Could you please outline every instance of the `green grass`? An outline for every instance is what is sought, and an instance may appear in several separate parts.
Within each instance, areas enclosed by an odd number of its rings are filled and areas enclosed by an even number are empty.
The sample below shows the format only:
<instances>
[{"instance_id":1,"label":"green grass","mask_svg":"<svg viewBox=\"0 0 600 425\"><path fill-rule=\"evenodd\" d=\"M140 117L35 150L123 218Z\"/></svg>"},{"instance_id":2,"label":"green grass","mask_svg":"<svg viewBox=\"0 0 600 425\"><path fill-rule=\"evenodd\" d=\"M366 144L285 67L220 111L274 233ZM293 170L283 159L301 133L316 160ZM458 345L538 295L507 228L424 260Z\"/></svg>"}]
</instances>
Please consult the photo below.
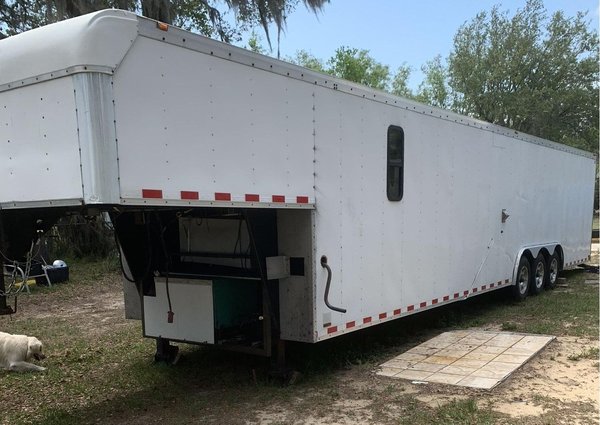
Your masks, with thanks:
<instances>
[{"instance_id":1,"label":"green grass","mask_svg":"<svg viewBox=\"0 0 600 425\"><path fill-rule=\"evenodd\" d=\"M597 339L599 331L599 309L598 286L585 284L585 280L590 278L590 274L580 271L573 271L564 273L568 280L568 287L543 292L539 295L529 297L521 302L513 301L509 288L475 297L464 302L449 305L339 337L316 345L291 344L293 352L291 358L300 369L309 376L315 374L320 377L333 370L350 367L363 366L369 367L405 345L414 345L441 331L486 326L495 324L505 331L561 336L573 336Z\"/></svg>"},{"instance_id":2,"label":"green grass","mask_svg":"<svg viewBox=\"0 0 600 425\"><path fill-rule=\"evenodd\" d=\"M424 408L422 404L417 400L413 398L406 403L407 408L399 423L409 425L427 425L431 424L466 425L480 425L495 424L500 415L487 408L482 409L478 407L475 399L471 398L463 400L455 400L434 409L430 408Z\"/></svg>"},{"instance_id":3,"label":"green grass","mask_svg":"<svg viewBox=\"0 0 600 425\"><path fill-rule=\"evenodd\" d=\"M507 332L511 331L515 331L518 329L518 325L516 323L510 322L503 322L501 326L502 331L507 331Z\"/></svg>"},{"instance_id":4,"label":"green grass","mask_svg":"<svg viewBox=\"0 0 600 425\"><path fill-rule=\"evenodd\" d=\"M536 296L530 296L523 302L513 301L509 296L499 297L499 293L492 293L482 296L442 313L439 319L440 325L445 323L450 326L463 327L482 326L491 322L501 324L502 329L508 331L565 336L573 336L593 338L597 338L599 330L598 315L599 308L598 285L584 284L585 280L590 278L590 274L580 271L571 271L563 273L568 280L568 287L544 292Z\"/></svg>"},{"instance_id":5,"label":"green grass","mask_svg":"<svg viewBox=\"0 0 600 425\"><path fill-rule=\"evenodd\" d=\"M161 418L167 423L209 422L238 424L257 419L258 411L278 406L295 417L343 415L345 410L334 406L342 398L355 397L369 400L373 417L394 423L492 424L501 417L478 402L476 397L453 401L436 408L430 408L406 391L401 382L386 383L375 381L370 373L380 361L431 336L447 330L481 326L495 326L508 331L582 337L598 340L598 286L583 283L590 275L583 272L567 272L568 286L527 298L524 302L513 302L506 291L498 291L317 344L289 344L287 354L294 367L302 372L304 378L297 386L286 388L268 376L268 363L265 359L227 352L182 345L183 359L176 368L152 363L154 341L142 338L141 324L136 321L103 322L101 311L75 315L64 313L117 292L121 285L117 264L113 261L71 262L71 281L48 288L34 288L30 298L23 296L20 302L23 310L12 319L0 317L0 329L10 332L38 335L45 341L48 357L43 363L49 370L42 374L13 374L0 371L0 403L7 407L0 416L0 424L38 423L43 424L118 423L130 421L141 415ZM361 376L374 386L349 392L341 383L340 378L345 372ZM598 348L587 350L568 359L598 358ZM42 311L48 314L43 317L35 316ZM502 423L513 423L503 416ZM367 421L359 416L356 423Z\"/></svg>"},{"instance_id":6,"label":"green grass","mask_svg":"<svg viewBox=\"0 0 600 425\"><path fill-rule=\"evenodd\" d=\"M574 354L567 356L568 360L577 361L581 360L582 359L598 359L600 351L598 347L593 347L582 351L582 352L578 354Z\"/></svg>"}]
</instances>

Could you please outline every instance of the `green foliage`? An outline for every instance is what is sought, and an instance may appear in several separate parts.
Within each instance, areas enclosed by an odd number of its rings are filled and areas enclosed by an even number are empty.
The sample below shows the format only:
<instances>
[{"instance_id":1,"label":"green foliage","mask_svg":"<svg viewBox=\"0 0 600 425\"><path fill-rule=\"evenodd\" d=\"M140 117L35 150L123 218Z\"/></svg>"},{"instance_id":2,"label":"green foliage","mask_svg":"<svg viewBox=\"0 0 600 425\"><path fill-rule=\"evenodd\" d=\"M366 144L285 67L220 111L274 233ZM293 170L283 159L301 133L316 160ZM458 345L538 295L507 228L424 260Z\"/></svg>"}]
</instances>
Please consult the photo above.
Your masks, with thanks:
<instances>
[{"instance_id":1,"label":"green foliage","mask_svg":"<svg viewBox=\"0 0 600 425\"><path fill-rule=\"evenodd\" d=\"M378 89L392 92L401 96L412 97L407 81L410 74L410 68L406 65L401 66L393 79L388 65L382 64L371 57L368 50L364 50L342 46L336 50L333 56L324 65L324 62L305 50L298 51L295 57L287 59L291 62L310 69Z\"/></svg>"},{"instance_id":2,"label":"green foliage","mask_svg":"<svg viewBox=\"0 0 600 425\"><path fill-rule=\"evenodd\" d=\"M276 25L279 35L285 24L285 17L294 11L301 0L0 0L0 37L17 34L24 31L54 22L107 8L115 8L133 11L148 17L209 36L217 37L226 42L239 41L242 31L259 26L264 28L270 47L271 43L267 26L272 23ZM303 4L315 13L323 7L329 0L302 0ZM235 13L235 24L231 24L228 13Z\"/></svg>"},{"instance_id":3,"label":"green foliage","mask_svg":"<svg viewBox=\"0 0 600 425\"><path fill-rule=\"evenodd\" d=\"M301 50L296 53L296 57L287 60L298 65L311 69L315 71L324 73L328 73L328 71L325 67L322 61L310 53L304 50Z\"/></svg>"},{"instance_id":4,"label":"green foliage","mask_svg":"<svg viewBox=\"0 0 600 425\"><path fill-rule=\"evenodd\" d=\"M388 86L390 82L390 75L389 66L381 64L371 57L368 50L363 50L342 46L335 51L334 56L326 63L329 65L328 72L334 76L359 83L376 89L385 90Z\"/></svg>"},{"instance_id":5,"label":"green foliage","mask_svg":"<svg viewBox=\"0 0 600 425\"><path fill-rule=\"evenodd\" d=\"M408 98L412 98L413 94L411 90L408 86L408 80L410 76L411 72L411 68L405 63L399 67L395 75L392 80L391 87L391 92L396 95Z\"/></svg>"},{"instance_id":6,"label":"green foliage","mask_svg":"<svg viewBox=\"0 0 600 425\"><path fill-rule=\"evenodd\" d=\"M441 56L439 55L421 67L425 76L424 80L419 86L417 94L415 98L417 101L438 107L448 109L452 107L452 100L450 96L450 89L447 84L447 79L448 73L446 68L442 61Z\"/></svg>"},{"instance_id":7,"label":"green foliage","mask_svg":"<svg viewBox=\"0 0 600 425\"><path fill-rule=\"evenodd\" d=\"M496 6L489 13L481 12L472 21L459 28L454 40L454 48L449 58L449 85L458 95L453 108L490 122L549 139L594 151L598 151L598 37L596 32L588 29L584 13L578 13L576 17L568 18L560 11L548 18L541 0L529 0L523 9L519 9L512 18Z\"/></svg>"},{"instance_id":8,"label":"green foliage","mask_svg":"<svg viewBox=\"0 0 600 425\"><path fill-rule=\"evenodd\" d=\"M248 41L248 46L247 48L253 52L261 54L265 54L265 50L260 42L259 36L255 33L257 32L252 31L251 35Z\"/></svg>"},{"instance_id":9,"label":"green foliage","mask_svg":"<svg viewBox=\"0 0 600 425\"><path fill-rule=\"evenodd\" d=\"M12 35L38 27L45 24L44 7L38 0L16 0L12 2L8 2L5 0L0 0L0 39Z\"/></svg>"},{"instance_id":10,"label":"green foliage","mask_svg":"<svg viewBox=\"0 0 600 425\"><path fill-rule=\"evenodd\" d=\"M578 354L572 354L568 356L568 360L574 361L578 361L582 359L598 359L600 353L600 349L597 347L593 347L586 349L581 352Z\"/></svg>"},{"instance_id":11,"label":"green foliage","mask_svg":"<svg viewBox=\"0 0 600 425\"><path fill-rule=\"evenodd\" d=\"M116 249L113 231L109 224L105 222L103 216L85 217L78 215L75 215L62 218L51 231L47 239L50 251L55 258L103 258L116 257Z\"/></svg>"},{"instance_id":12,"label":"green foliage","mask_svg":"<svg viewBox=\"0 0 600 425\"><path fill-rule=\"evenodd\" d=\"M172 21L173 25L177 26L189 31L193 31L208 36L214 36L219 33L212 24L210 17L210 12L205 4L196 0L180 0L173 3L173 16ZM226 32L229 38L234 36L233 31L230 27L226 27L225 25L221 25L221 31Z\"/></svg>"},{"instance_id":13,"label":"green foliage","mask_svg":"<svg viewBox=\"0 0 600 425\"><path fill-rule=\"evenodd\" d=\"M585 13L579 13L574 17L567 17L560 11L548 18L541 0L528 0L525 6L511 17L496 6L489 12L481 12L471 21L460 27L454 39L454 46L447 62L439 55L422 65L424 78L414 94L407 84L412 69L404 63L392 77L388 66L380 63L370 56L368 51L341 46L326 63L304 51L299 51L291 61L305 67L389 92L427 104L469 115L489 122L598 153L599 90L599 50L598 34L589 28Z\"/></svg>"}]
</instances>

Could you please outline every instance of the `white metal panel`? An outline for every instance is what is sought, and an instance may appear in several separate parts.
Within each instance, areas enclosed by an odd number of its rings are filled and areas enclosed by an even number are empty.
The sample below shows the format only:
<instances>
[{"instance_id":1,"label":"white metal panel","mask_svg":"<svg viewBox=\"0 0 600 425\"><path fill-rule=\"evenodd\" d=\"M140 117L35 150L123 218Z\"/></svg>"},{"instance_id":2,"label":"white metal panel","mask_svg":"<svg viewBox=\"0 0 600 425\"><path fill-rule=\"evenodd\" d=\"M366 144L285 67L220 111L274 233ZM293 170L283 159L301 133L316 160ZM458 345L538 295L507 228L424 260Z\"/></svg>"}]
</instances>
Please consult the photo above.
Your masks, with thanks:
<instances>
[{"instance_id":1,"label":"white metal panel","mask_svg":"<svg viewBox=\"0 0 600 425\"><path fill-rule=\"evenodd\" d=\"M431 108L253 54L176 30L158 34L154 22L139 20L147 37L138 37L115 75L116 135L118 139L122 199L143 199L143 189L151 189L150 204L158 197L182 202L184 190L197 195L200 201L216 199L216 193L226 193L236 207L249 194L257 194L263 204L273 196L318 198L310 275L315 277L315 288L293 292L307 280L291 282L282 303L290 303L297 295L309 314L285 317L309 321L313 341L435 305L474 294L508 280L518 252L524 246L557 242L564 246L566 262L578 261L589 253L594 166L590 154L441 110ZM18 169L18 183L35 189L26 195L16 183L1 192L11 200L20 194L24 205L37 205L43 192L55 205L66 196L82 197L72 101L64 93L73 91L70 78L19 88L0 86L0 114L2 153L9 158L0 169L8 182ZM10 82L57 67L96 65L110 68L116 66L137 34L127 13L121 23L118 12L94 27L92 16L80 21L85 43L71 37L80 31L69 25L0 42L1 74ZM100 179L101 157L113 163L115 150L97 151L89 140L111 140L110 109L85 99L86 86L93 93L92 80L80 79L85 90L76 90L77 107L83 108L81 133L85 198L92 202ZM405 130L405 198L397 204L385 198L385 154L387 126L399 125ZM317 260L325 253L334 272L329 302L349 309L346 315L327 311L323 302L325 275ZM50 153L60 156L61 169L47 167L48 175L41 173ZM44 57L49 50L56 58L48 58L46 67L27 66L32 57ZM58 105L48 106L47 87L56 88ZM45 149L39 135L53 135L52 151ZM290 329L290 338L305 338L304 326ZM120 40L113 53L100 49L116 41L106 30ZM502 208L512 215L505 224L500 222ZM22 51L27 60L8 60ZM69 52L51 48L53 42L65 47ZM16 149L10 142L27 138ZM94 115L104 122L94 127ZM114 199L115 189L105 199ZM100 101L109 99L105 90Z\"/></svg>"},{"instance_id":2,"label":"white metal panel","mask_svg":"<svg viewBox=\"0 0 600 425\"><path fill-rule=\"evenodd\" d=\"M137 18L135 14L120 10L104 10L49 25L4 39L0 43L0 87L6 84L21 81L29 78L79 65L107 67L112 70L119 64L137 35Z\"/></svg>"},{"instance_id":3,"label":"white metal panel","mask_svg":"<svg viewBox=\"0 0 600 425\"><path fill-rule=\"evenodd\" d=\"M277 229L279 254L291 259L294 257L303 261L304 269L304 275L291 275L285 278L279 279L280 338L284 339L303 342L316 342L316 336L313 332L314 312L315 306L313 254L313 216L315 212L311 210L279 210L277 214Z\"/></svg>"},{"instance_id":4,"label":"white metal panel","mask_svg":"<svg viewBox=\"0 0 600 425\"><path fill-rule=\"evenodd\" d=\"M1 93L0 100L0 173L2 179L2 188L0 192L0 201L5 207L10 203L43 201L78 200L82 199L82 188L76 110L73 92L73 83L71 78L61 78L11 91Z\"/></svg>"},{"instance_id":5,"label":"white metal panel","mask_svg":"<svg viewBox=\"0 0 600 425\"><path fill-rule=\"evenodd\" d=\"M214 321L213 310L212 281L207 281L169 278L169 291L174 319L172 323L168 323L167 314L169 309L166 293L165 278L155 278L156 297L144 296L143 315L144 332L147 337L159 337L181 341L199 343L214 343Z\"/></svg>"},{"instance_id":6,"label":"white metal panel","mask_svg":"<svg viewBox=\"0 0 600 425\"><path fill-rule=\"evenodd\" d=\"M81 152L81 172L83 181L84 199L86 204L116 204L120 202L119 194L118 157L114 121L114 109L112 101L112 76L96 73L82 73L73 76L77 109L78 129Z\"/></svg>"},{"instance_id":7,"label":"white metal panel","mask_svg":"<svg viewBox=\"0 0 600 425\"><path fill-rule=\"evenodd\" d=\"M229 193L232 201L244 201L245 194L259 194L262 202L272 195L313 197L313 136L312 132L313 104L312 92L306 84L278 75L140 36L115 74L114 87L122 198L141 198L143 188L160 189L165 199L180 199L181 191L197 192L200 200L213 199L214 193Z\"/></svg>"},{"instance_id":8,"label":"white metal panel","mask_svg":"<svg viewBox=\"0 0 600 425\"><path fill-rule=\"evenodd\" d=\"M505 170L502 176L502 183L495 186L495 201L502 197L508 201L510 217L507 222L506 231L509 242L508 247L512 252L525 244L525 237L532 244L540 244L559 241L565 252L565 262L586 259L590 252L591 228L593 207L594 161L575 155L566 155L559 151L540 148L534 145L521 143L517 140L502 137L502 142L505 147L498 156L497 170Z\"/></svg>"},{"instance_id":9,"label":"white metal panel","mask_svg":"<svg viewBox=\"0 0 600 425\"><path fill-rule=\"evenodd\" d=\"M570 154L456 122L320 89L316 93L316 221L315 225L316 309L314 332L321 339L456 300L509 284L517 254L523 246L559 241L565 247L565 260L588 257L589 249L593 185L594 161L583 156ZM404 196L401 202L389 202L386 197L385 184L387 129L390 124L403 127L405 136ZM346 314L330 311L322 302L327 273L318 266L318 257L327 254L333 275L329 302L349 310ZM506 223L500 222L503 208L511 215Z\"/></svg>"},{"instance_id":10,"label":"white metal panel","mask_svg":"<svg viewBox=\"0 0 600 425\"><path fill-rule=\"evenodd\" d=\"M124 306L125 312L125 318L128 319L142 320L142 300L136 284L132 279L132 274L124 254L121 247L119 245L119 254L122 267L122 272L123 276L121 278L123 285Z\"/></svg>"},{"instance_id":11,"label":"white metal panel","mask_svg":"<svg viewBox=\"0 0 600 425\"><path fill-rule=\"evenodd\" d=\"M372 102L338 93L321 90L316 93L316 195L317 201L315 255L317 283L317 313L318 333L322 333L324 325L350 321L360 322L374 308L380 311L381 295L385 292L381 259L383 252L383 233L387 230L382 223L382 206L385 195L385 186L375 182L385 181L385 151L377 147L376 138L386 134L387 128L382 118L371 107ZM323 309L324 303L323 299L327 274L318 262L321 255L326 255L332 271L332 277L329 301L332 305L345 308L349 311L344 314Z\"/></svg>"}]
</instances>

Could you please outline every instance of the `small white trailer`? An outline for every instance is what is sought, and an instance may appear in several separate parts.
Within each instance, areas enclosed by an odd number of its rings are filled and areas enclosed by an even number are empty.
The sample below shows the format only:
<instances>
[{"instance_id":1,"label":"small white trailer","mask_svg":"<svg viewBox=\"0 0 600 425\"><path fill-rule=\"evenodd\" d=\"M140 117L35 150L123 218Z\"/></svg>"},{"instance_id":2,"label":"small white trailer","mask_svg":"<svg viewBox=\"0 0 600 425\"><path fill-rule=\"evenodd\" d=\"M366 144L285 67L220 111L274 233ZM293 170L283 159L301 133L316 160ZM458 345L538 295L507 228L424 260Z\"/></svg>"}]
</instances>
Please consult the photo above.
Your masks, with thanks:
<instances>
[{"instance_id":1,"label":"small white trailer","mask_svg":"<svg viewBox=\"0 0 600 425\"><path fill-rule=\"evenodd\" d=\"M522 298L554 284L559 270L584 262L590 255L595 159L590 153L380 92L222 43L119 10L107 10L40 28L0 41L0 214L4 256L20 259L40 230L46 229L66 213L110 213L136 299L141 303L144 335L158 340L157 356L170 356L168 341L212 344L269 356L276 340L313 343L509 286Z\"/></svg>"}]
</instances>

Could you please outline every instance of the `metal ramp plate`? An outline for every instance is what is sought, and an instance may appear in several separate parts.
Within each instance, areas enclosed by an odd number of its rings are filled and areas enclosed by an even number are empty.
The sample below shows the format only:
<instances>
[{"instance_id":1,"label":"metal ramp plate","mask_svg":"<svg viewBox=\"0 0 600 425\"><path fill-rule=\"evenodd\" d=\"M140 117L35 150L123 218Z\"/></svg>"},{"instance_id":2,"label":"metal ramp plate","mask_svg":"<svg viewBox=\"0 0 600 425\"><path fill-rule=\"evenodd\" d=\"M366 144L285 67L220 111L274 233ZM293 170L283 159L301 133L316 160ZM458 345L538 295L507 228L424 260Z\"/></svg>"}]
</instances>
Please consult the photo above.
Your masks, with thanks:
<instances>
[{"instance_id":1,"label":"metal ramp plate","mask_svg":"<svg viewBox=\"0 0 600 425\"><path fill-rule=\"evenodd\" d=\"M381 376L485 389L492 389L540 351L555 338L554 336L523 334L519 333L468 330L445 332L405 352L382 364L376 373Z\"/></svg>"}]
</instances>

